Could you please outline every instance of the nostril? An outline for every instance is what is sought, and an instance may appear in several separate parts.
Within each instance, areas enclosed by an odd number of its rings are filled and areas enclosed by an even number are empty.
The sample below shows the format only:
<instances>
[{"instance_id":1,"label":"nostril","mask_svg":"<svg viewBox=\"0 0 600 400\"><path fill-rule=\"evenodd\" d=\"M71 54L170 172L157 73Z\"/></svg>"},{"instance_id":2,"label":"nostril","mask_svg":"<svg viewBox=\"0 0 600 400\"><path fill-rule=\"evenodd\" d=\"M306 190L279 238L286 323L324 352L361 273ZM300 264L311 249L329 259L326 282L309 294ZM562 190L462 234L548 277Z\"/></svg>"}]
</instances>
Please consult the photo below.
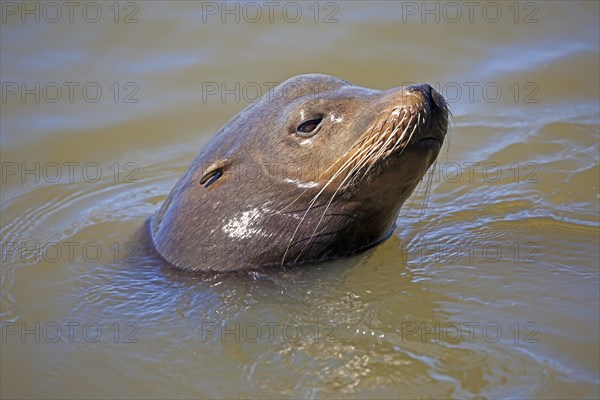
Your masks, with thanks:
<instances>
[{"instance_id":1,"label":"nostril","mask_svg":"<svg viewBox=\"0 0 600 400\"><path fill-rule=\"evenodd\" d=\"M412 91L419 92L425 97L429 100L432 100L433 96L432 97L432 93L436 92L433 89L429 84L425 83L420 83L422 84L417 84L409 86L407 89Z\"/></svg>"},{"instance_id":2,"label":"nostril","mask_svg":"<svg viewBox=\"0 0 600 400\"><path fill-rule=\"evenodd\" d=\"M420 92L426 100L432 107L436 107L443 110L447 109L445 100L442 95L441 95L428 84L426 83L420 83L422 84L411 85L407 89L414 92Z\"/></svg>"}]
</instances>

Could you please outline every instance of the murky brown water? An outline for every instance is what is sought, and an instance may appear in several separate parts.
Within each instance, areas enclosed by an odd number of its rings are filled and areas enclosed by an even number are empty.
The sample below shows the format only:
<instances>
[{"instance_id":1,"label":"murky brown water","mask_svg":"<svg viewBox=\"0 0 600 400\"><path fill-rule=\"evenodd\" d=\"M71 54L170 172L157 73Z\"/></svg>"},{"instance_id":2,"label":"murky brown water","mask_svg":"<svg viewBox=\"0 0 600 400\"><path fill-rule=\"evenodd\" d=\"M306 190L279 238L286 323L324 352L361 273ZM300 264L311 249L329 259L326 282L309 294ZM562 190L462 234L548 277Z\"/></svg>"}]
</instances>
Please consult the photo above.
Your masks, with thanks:
<instances>
[{"instance_id":1,"label":"murky brown water","mask_svg":"<svg viewBox=\"0 0 600 400\"><path fill-rule=\"evenodd\" d=\"M75 2L72 9L60 2L2 2L1 53L2 108L0 121L2 169L1 218L1 397L83 398L320 397L401 398L430 397L598 398L600 394L599 308L599 147L600 127L599 2L504 2L490 3L352 2L244 3L154 2ZM453 129L432 176L428 201L425 183L403 208L394 237L370 252L354 258L252 280L224 276L198 277L165 270L149 259L138 259L131 241L136 229L155 211L188 164L217 129L270 85L309 71L335 75L362 86L382 89L414 82L429 82L448 98L454 114Z\"/></svg>"}]
</instances>

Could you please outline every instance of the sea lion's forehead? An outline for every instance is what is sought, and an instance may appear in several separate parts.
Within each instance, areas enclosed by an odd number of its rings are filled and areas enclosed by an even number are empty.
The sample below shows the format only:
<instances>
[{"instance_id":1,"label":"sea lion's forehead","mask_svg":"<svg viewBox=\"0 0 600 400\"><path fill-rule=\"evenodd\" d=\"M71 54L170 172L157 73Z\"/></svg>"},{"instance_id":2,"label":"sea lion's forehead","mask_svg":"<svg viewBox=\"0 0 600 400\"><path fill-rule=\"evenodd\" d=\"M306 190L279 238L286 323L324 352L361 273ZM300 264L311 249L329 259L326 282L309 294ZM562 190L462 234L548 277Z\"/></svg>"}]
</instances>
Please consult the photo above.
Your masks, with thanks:
<instances>
[{"instance_id":1,"label":"sea lion's forehead","mask_svg":"<svg viewBox=\"0 0 600 400\"><path fill-rule=\"evenodd\" d=\"M383 92L349 84L342 85L316 86L309 90L296 91L292 90L289 91L283 90L274 95L275 104L277 104L290 112L296 111L305 108L312 109L317 112L319 108L324 108L320 111L325 112L329 109L334 108L351 106L356 103L363 103L372 101L374 97L381 96Z\"/></svg>"},{"instance_id":2,"label":"sea lion's forehead","mask_svg":"<svg viewBox=\"0 0 600 400\"><path fill-rule=\"evenodd\" d=\"M285 81L273 89L273 94L274 98L291 102L300 98L309 97L318 98L332 92L336 92L345 87L354 87L351 83L335 77L326 75L310 74L308 75L300 75Z\"/></svg>"}]
</instances>

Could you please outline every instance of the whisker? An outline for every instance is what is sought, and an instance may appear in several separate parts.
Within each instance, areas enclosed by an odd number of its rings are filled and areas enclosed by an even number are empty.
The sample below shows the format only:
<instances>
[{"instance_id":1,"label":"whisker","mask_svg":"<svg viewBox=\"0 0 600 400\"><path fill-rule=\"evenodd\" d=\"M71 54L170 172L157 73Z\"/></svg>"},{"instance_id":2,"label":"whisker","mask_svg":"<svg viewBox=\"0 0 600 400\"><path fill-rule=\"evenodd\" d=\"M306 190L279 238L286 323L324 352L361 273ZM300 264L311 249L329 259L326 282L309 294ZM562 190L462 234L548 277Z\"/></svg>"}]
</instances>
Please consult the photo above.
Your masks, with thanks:
<instances>
[{"instance_id":1,"label":"whisker","mask_svg":"<svg viewBox=\"0 0 600 400\"><path fill-rule=\"evenodd\" d=\"M433 179L434 172L436 167L437 167L437 161L433 162L433 167L427 177L425 184L425 192L423 200L423 206L421 210L421 212L419 216L419 220L423 220L422 219L425 215L425 213L427 206L428 201L430 196Z\"/></svg>"},{"instance_id":2,"label":"whisker","mask_svg":"<svg viewBox=\"0 0 600 400\"><path fill-rule=\"evenodd\" d=\"M306 217L309 212L316 201L325 190L341 173L345 169L357 158L360 156L360 152L357 152L344 163L313 198L309 203L307 208L296 227L288 244L284 253L281 264L284 265L287 254L299 229ZM346 155L354 149L352 147L339 158L336 163L340 160ZM332 200L330 200L324 212L325 215L328 207ZM328 170L332 168L336 164L334 163ZM359 142L360 138L358 139L355 143ZM338 188L335 193L339 190L339 186ZM360 149L361 151L362 144ZM318 224L316 230L318 228Z\"/></svg>"}]
</instances>

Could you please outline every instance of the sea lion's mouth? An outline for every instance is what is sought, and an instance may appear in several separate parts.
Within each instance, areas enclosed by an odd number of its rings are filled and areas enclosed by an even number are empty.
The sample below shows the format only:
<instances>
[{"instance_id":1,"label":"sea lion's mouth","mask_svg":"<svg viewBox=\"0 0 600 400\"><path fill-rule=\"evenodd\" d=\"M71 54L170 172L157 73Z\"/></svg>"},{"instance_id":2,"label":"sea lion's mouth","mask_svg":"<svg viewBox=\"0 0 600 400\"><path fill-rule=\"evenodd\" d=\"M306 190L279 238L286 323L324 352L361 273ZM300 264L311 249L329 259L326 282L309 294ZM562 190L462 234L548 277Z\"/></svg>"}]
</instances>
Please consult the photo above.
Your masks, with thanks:
<instances>
[{"instance_id":1,"label":"sea lion's mouth","mask_svg":"<svg viewBox=\"0 0 600 400\"><path fill-rule=\"evenodd\" d=\"M443 142L439 139L434 137L427 137L420 139L416 142L419 147L425 147L430 148L428 147L435 148L441 148Z\"/></svg>"}]
</instances>

